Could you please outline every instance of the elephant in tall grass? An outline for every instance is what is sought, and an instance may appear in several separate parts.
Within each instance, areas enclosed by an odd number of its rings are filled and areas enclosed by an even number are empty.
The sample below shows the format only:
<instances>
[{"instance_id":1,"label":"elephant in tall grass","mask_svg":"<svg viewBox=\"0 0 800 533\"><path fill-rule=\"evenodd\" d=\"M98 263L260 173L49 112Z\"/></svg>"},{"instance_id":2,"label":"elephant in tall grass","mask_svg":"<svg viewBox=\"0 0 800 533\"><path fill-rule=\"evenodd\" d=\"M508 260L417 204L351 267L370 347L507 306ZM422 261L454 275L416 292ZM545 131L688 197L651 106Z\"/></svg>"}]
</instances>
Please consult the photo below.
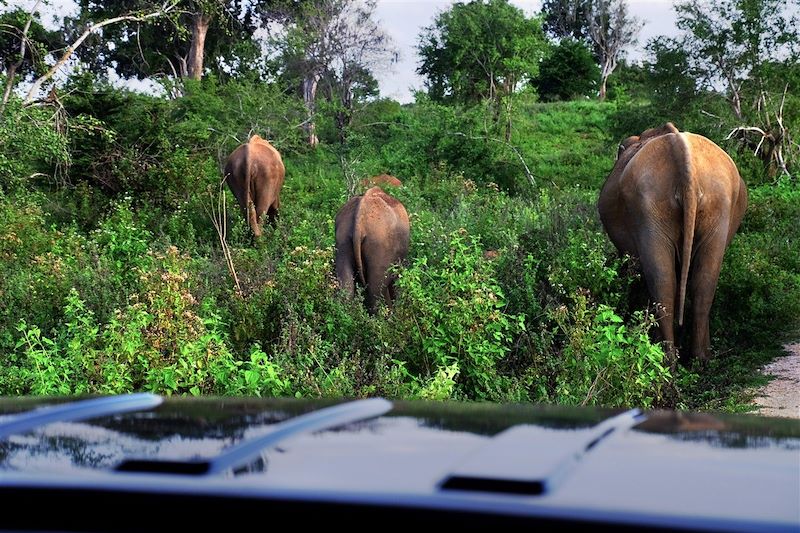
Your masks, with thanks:
<instances>
[{"instance_id":1,"label":"elephant in tall grass","mask_svg":"<svg viewBox=\"0 0 800 533\"><path fill-rule=\"evenodd\" d=\"M601 221L611 240L619 251L638 258L650 298L661 306L658 318L660 335L669 351L675 347L674 319L683 326L685 301L690 298L692 315L690 355L706 361L710 355L709 315L716 289L724 254L743 218L748 202L747 190L735 164L725 151L704 136L678 131L672 123L626 138L620 146L617 160L599 195L598 208Z\"/></svg>"},{"instance_id":2,"label":"elephant in tall grass","mask_svg":"<svg viewBox=\"0 0 800 533\"><path fill-rule=\"evenodd\" d=\"M340 288L351 295L355 294L356 282L365 287L367 308L373 315L381 298L390 306L395 298L395 276L389 273L390 267L403 261L407 257L410 240L410 224L407 212L401 202L385 192L378 186L369 189L362 195L352 197L338 212L335 219L335 238L336 242L335 269Z\"/></svg>"},{"instance_id":3,"label":"elephant in tall grass","mask_svg":"<svg viewBox=\"0 0 800 533\"><path fill-rule=\"evenodd\" d=\"M255 238L261 237L261 217L266 211L270 224L275 224L280 204L280 193L285 177L285 169L280 153L266 140L257 135L253 135L248 142L237 147L228 158L224 170L224 178L237 200Z\"/></svg>"}]
</instances>

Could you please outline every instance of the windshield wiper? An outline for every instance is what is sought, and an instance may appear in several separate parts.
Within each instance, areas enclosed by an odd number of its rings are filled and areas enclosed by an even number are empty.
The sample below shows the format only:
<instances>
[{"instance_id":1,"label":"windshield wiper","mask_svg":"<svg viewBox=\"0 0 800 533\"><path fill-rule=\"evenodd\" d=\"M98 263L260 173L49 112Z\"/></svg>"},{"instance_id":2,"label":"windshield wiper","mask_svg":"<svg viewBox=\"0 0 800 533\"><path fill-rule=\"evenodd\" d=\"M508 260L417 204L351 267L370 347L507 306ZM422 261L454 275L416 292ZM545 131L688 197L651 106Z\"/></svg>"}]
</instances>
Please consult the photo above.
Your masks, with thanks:
<instances>
[{"instance_id":1,"label":"windshield wiper","mask_svg":"<svg viewBox=\"0 0 800 533\"><path fill-rule=\"evenodd\" d=\"M180 461L138 460L127 460L118 465L116 470L122 472L138 472L201 475L214 475L250 463L266 448L271 447L288 438L301 434L323 430L382 415L392 408L392 402L381 398L358 400L321 409L275 424L268 433L262 436L239 444L208 460Z\"/></svg>"},{"instance_id":2,"label":"windshield wiper","mask_svg":"<svg viewBox=\"0 0 800 533\"><path fill-rule=\"evenodd\" d=\"M59 422L71 422L128 412L153 408L163 403L163 398L157 395L148 393L133 394L104 397L78 401L57 405L41 407L18 415L14 415L0 423L0 441L11 435L29 431L50 423Z\"/></svg>"}]
</instances>

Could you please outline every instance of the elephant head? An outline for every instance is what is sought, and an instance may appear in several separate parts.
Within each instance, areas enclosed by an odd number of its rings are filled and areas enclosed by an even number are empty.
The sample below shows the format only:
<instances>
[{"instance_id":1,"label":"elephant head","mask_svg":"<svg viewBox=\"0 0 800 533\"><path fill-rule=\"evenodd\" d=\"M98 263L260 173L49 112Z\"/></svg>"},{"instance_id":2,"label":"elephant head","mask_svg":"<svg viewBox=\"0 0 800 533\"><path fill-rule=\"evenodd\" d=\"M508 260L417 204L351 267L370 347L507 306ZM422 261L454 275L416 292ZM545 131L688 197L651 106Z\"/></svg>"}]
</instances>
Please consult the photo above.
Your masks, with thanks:
<instances>
[{"instance_id":1,"label":"elephant head","mask_svg":"<svg viewBox=\"0 0 800 533\"><path fill-rule=\"evenodd\" d=\"M360 183L361 187L365 189L376 186L383 188L390 187L402 187L402 182L394 176L386 174L382 174L363 179Z\"/></svg>"},{"instance_id":2,"label":"elephant head","mask_svg":"<svg viewBox=\"0 0 800 533\"><path fill-rule=\"evenodd\" d=\"M673 319L683 326L684 305L689 293L692 315L690 355L706 360L710 351L709 316L725 251L739 226L747 206L747 189L733 161L721 148L705 137L687 132L679 132L670 122L663 126L626 139L621 143L617 160L599 195L598 210L603 226L617 249L639 259L650 299L662 307L658 319L661 338L672 351L675 341Z\"/></svg>"},{"instance_id":3,"label":"elephant head","mask_svg":"<svg viewBox=\"0 0 800 533\"><path fill-rule=\"evenodd\" d=\"M285 176L285 170L280 153L267 141L254 134L248 142L237 147L228 158L224 170L224 178L237 200L255 238L261 237L261 218L264 213L268 214L270 224L274 225L280 205L279 195Z\"/></svg>"},{"instance_id":4,"label":"elephant head","mask_svg":"<svg viewBox=\"0 0 800 533\"><path fill-rule=\"evenodd\" d=\"M389 274L390 267L403 261L408 253L410 237L410 224L407 212L401 202L386 193L378 187L371 187L363 195L350 198L337 214L335 220L335 237L336 243L335 266L339 286L350 295L354 295L356 282L365 287L367 308L374 315L381 296L390 306L395 297L394 276Z\"/></svg>"}]
</instances>

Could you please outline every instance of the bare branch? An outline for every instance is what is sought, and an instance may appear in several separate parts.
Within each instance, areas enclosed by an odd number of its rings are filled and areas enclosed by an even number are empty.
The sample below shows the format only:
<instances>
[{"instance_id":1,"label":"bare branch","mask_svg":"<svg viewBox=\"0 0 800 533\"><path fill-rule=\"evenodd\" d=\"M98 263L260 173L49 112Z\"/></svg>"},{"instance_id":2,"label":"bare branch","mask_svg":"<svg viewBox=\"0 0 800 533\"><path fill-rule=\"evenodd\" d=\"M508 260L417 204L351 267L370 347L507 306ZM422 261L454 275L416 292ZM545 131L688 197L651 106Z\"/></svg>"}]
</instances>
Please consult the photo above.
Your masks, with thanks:
<instances>
[{"instance_id":1,"label":"bare branch","mask_svg":"<svg viewBox=\"0 0 800 533\"><path fill-rule=\"evenodd\" d=\"M24 61L26 53L26 47L28 40L27 36L35 14L37 9L42 0L37 0L30 12L22 33L20 40L20 53L19 60L15 63L8 66L7 71L6 85L0 107L0 115L4 110L10 96L17 70L21 67Z\"/></svg>"},{"instance_id":2,"label":"bare branch","mask_svg":"<svg viewBox=\"0 0 800 533\"><path fill-rule=\"evenodd\" d=\"M159 10L143 15L139 15L131 14L118 17L113 17L89 26L77 40L71 45L67 49L61 58L43 75L37 79L35 81L28 92L24 102L27 105L31 103L34 97L38 92L42 84L51 78L70 58L76 49L94 32L105 26L124 21L137 21L141 22L150 19L162 16L173 10L178 4L178 0L171 0L171 3L165 3Z\"/></svg>"}]
</instances>

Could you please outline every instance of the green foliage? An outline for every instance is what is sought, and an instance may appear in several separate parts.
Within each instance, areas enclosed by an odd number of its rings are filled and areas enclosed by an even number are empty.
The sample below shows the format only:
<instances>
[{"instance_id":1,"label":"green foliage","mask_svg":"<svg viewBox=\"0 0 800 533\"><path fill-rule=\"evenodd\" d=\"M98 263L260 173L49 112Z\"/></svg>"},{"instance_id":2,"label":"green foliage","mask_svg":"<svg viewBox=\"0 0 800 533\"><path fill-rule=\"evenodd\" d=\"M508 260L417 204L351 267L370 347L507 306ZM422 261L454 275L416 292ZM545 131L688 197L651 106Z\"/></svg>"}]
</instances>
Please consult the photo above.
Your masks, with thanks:
<instances>
[{"instance_id":1,"label":"green foliage","mask_svg":"<svg viewBox=\"0 0 800 533\"><path fill-rule=\"evenodd\" d=\"M202 15L207 25L207 32L204 37L204 56L209 59L205 66L217 74L229 73L242 76L263 71L263 62L259 48L253 37L258 21L269 18L273 3L264 6L260 3L232 6L218 0L182 0L171 13L143 21L123 21L104 27L101 37L92 34L77 52L81 60L95 72L104 73L106 68L111 67L123 78L136 77L140 79L174 74L176 68L181 69L181 59L185 70L192 42L197 40L195 25L196 15ZM153 13L163 7L161 3L148 0L118 0L112 3L100 3L83 0L78 2L80 9L76 16L68 18L65 25L67 34L73 41L84 30L87 23L136 13L140 14ZM189 72L177 72L180 77L189 77ZM108 42L114 43L114 47L107 47Z\"/></svg>"},{"instance_id":2,"label":"green foliage","mask_svg":"<svg viewBox=\"0 0 800 533\"><path fill-rule=\"evenodd\" d=\"M643 71L630 70L612 104L584 101L537 103L533 94L518 94L510 144L499 139L491 103L466 107L438 103L423 95L409 106L386 100L370 101L353 121L346 145L308 150L302 143L302 102L271 84L207 76L201 83L186 83L184 96L171 100L121 91L85 75L74 78L62 99L70 116L67 130L52 129L46 110L10 102L0 143L4 184L0 207L0 394L110 393L144 389L167 394L213 394L301 396L382 396L405 398L523 401L739 409L758 366L769 358L769 348L799 325L799 200L796 178L768 179L750 150L739 154L723 141L728 132L699 110L722 116L729 106L722 96L700 92L686 107L682 127L708 136L730 150L751 190L751 206L726 256L712 315L712 346L719 359L707 369L675 367L649 338L654 326L642 303L632 301L633 283L640 283L628 259L619 258L596 217L597 192L611 168L619 139L657 124L659 111L641 91ZM404 188L390 191L409 209L413 236L407 265L399 269L400 296L393 307L368 315L360 295L351 299L339 293L333 271L333 218L360 179L384 172L400 177ZM248 227L226 189L229 255L239 284L237 288L208 213L217 204L221 163L252 130L272 138L284 157L287 172L278 224L253 248ZM320 128L333 132L334 117L321 107ZM28 179L35 172L58 176L58 180ZM787 97L786 120L798 114Z\"/></svg>"},{"instance_id":3,"label":"green foliage","mask_svg":"<svg viewBox=\"0 0 800 533\"><path fill-rule=\"evenodd\" d=\"M588 38L588 17L591 6L588 0L543 0L541 6L541 15L543 19L543 25L549 36L560 39L569 38L580 40Z\"/></svg>"},{"instance_id":4,"label":"green foliage","mask_svg":"<svg viewBox=\"0 0 800 533\"><path fill-rule=\"evenodd\" d=\"M419 258L401 276L399 285L403 293L403 303L398 306L397 312L401 320L414 321L416 328L410 332L409 342L414 348L408 351L415 356L408 361L435 380L435 388L441 393L442 387L458 373L462 394L483 399L500 399L509 392L503 390L508 378L498 375L497 365L510 351L515 334L524 329L524 320L522 316L509 315L504 312L505 303L502 291L493 278L493 263L484 260L479 240L469 238L465 230L450 234L450 251L437 267L429 265L426 258Z\"/></svg>"},{"instance_id":5,"label":"green foliage","mask_svg":"<svg viewBox=\"0 0 800 533\"><path fill-rule=\"evenodd\" d=\"M765 345L786 329L800 327L800 239L796 231L800 224L800 190L795 186L784 185L777 188L763 186L751 191L749 205L742 226L726 253L712 315L712 331L725 332L713 340L719 345L734 347L755 341Z\"/></svg>"},{"instance_id":6,"label":"green foliage","mask_svg":"<svg viewBox=\"0 0 800 533\"><path fill-rule=\"evenodd\" d=\"M600 72L589 49L581 42L570 39L563 39L540 64L538 76L533 79L532 83L540 96L544 101L567 100L583 97L594 96L597 90L597 82L600 78Z\"/></svg>"},{"instance_id":7,"label":"green foliage","mask_svg":"<svg viewBox=\"0 0 800 533\"><path fill-rule=\"evenodd\" d=\"M61 176L71 160L66 136L51 127L52 112L42 107L23 107L18 99L11 98L0 120L0 189L7 192L15 190L38 178L47 178L39 181L55 181Z\"/></svg>"},{"instance_id":8,"label":"green foliage","mask_svg":"<svg viewBox=\"0 0 800 533\"><path fill-rule=\"evenodd\" d=\"M524 156L537 183L544 187L562 188L581 187L595 195L612 169L617 145L621 139L612 130L616 114L616 104L600 105L594 102L583 102L579 101L545 104L523 101L519 110L520 118L517 122L518 147Z\"/></svg>"},{"instance_id":9,"label":"green foliage","mask_svg":"<svg viewBox=\"0 0 800 533\"><path fill-rule=\"evenodd\" d=\"M687 102L694 100L697 94L696 82L691 73L691 66L687 51L681 48L674 39L661 36L650 41L646 47L650 58L645 65L650 74L648 84L651 90L652 100L655 108L662 110L661 116L668 116L679 117L685 112Z\"/></svg>"},{"instance_id":10,"label":"green foliage","mask_svg":"<svg viewBox=\"0 0 800 533\"><path fill-rule=\"evenodd\" d=\"M692 76L698 80L698 85L710 93L724 95L728 109L723 113L716 113L718 126L723 132L718 136L727 138L732 129L742 125L757 127L768 134L764 136L752 130L740 131L735 137L741 151L751 152L760 159L765 172L770 178L780 170L781 165L776 156L781 149L790 168L797 162L798 149L788 140L796 126L793 120L778 119L787 103L782 96L785 90L790 96L797 93L797 67L800 50L797 46L799 16L794 6L778 0L724 0L709 4L693 1L677 2L676 7L678 28L684 31L683 41L667 41L668 45L659 47L668 57L680 57L679 69L688 62ZM790 98L788 104L789 114L796 117L798 103ZM686 76L676 76L677 87L681 88L687 83ZM706 116L701 118L702 122L709 122ZM777 127L777 122L783 122L782 128Z\"/></svg>"},{"instance_id":11,"label":"green foliage","mask_svg":"<svg viewBox=\"0 0 800 533\"><path fill-rule=\"evenodd\" d=\"M527 18L522 11L505 0L491 0L487 2L475 1L454 4L450 9L438 14L433 25L424 29L418 48L422 63L417 72L426 78L430 96L433 100L472 103L485 99L494 100L512 94L517 83L536 75L539 61L546 47L540 20Z\"/></svg>"},{"instance_id":12,"label":"green foliage","mask_svg":"<svg viewBox=\"0 0 800 533\"><path fill-rule=\"evenodd\" d=\"M527 180L518 156L509 144L498 138L498 133L492 123L492 112L489 107L475 106L469 108L441 105L420 94L417 104L398 116L390 110L383 122L390 122L381 128L371 128L357 138L352 138L352 153L354 158L362 160L367 176L387 171L404 181L412 177L418 179L424 194L432 194L428 187L434 187L441 178L456 173L478 184L495 183L505 190L517 192L527 188Z\"/></svg>"},{"instance_id":13,"label":"green foliage","mask_svg":"<svg viewBox=\"0 0 800 533\"><path fill-rule=\"evenodd\" d=\"M570 307L562 306L554 311L553 317L558 325L560 333L565 336L563 352L563 365L556 378L556 401L565 403L582 405L633 406L651 407L670 404L668 396L672 380L670 365L661 347L650 340L648 332L655 324L655 320L639 311L635 313L632 321L626 325L613 309L603 304L593 309L584 295L577 294Z\"/></svg>"},{"instance_id":14,"label":"green foliage","mask_svg":"<svg viewBox=\"0 0 800 533\"><path fill-rule=\"evenodd\" d=\"M41 75L47 68L47 60L51 58L51 51L63 45L61 36L58 32L49 31L42 25L38 11L32 15L24 9L17 7L0 14L0 62L4 67L6 75L14 75L24 79L30 74ZM24 56L20 54L23 30L30 21L30 25L27 29ZM14 71L10 72L13 67Z\"/></svg>"},{"instance_id":15,"label":"green foliage","mask_svg":"<svg viewBox=\"0 0 800 533\"><path fill-rule=\"evenodd\" d=\"M17 322L21 319L27 319L29 323L37 325L45 331L54 326L62 319L62 302L69 288L73 265L82 261L85 251L80 245L79 239L73 239L73 233L61 234L47 227L44 214L33 196L11 195L7 196L0 194L0 272L4 272L0 279L0 354L7 353L13 349Z\"/></svg>"},{"instance_id":16,"label":"green foliage","mask_svg":"<svg viewBox=\"0 0 800 533\"><path fill-rule=\"evenodd\" d=\"M15 348L23 350L21 357L24 362L17 375L17 386L23 388L15 392L45 395L85 394L90 391L90 383L95 381L93 365L97 355L94 348L95 338L99 329L91 312L87 310L84 303L73 288L68 295L65 303L63 325L58 330L54 339L47 338L36 325L28 325L23 318L16 327L22 335Z\"/></svg>"}]
</instances>

